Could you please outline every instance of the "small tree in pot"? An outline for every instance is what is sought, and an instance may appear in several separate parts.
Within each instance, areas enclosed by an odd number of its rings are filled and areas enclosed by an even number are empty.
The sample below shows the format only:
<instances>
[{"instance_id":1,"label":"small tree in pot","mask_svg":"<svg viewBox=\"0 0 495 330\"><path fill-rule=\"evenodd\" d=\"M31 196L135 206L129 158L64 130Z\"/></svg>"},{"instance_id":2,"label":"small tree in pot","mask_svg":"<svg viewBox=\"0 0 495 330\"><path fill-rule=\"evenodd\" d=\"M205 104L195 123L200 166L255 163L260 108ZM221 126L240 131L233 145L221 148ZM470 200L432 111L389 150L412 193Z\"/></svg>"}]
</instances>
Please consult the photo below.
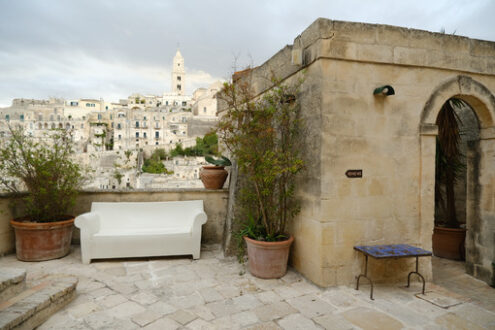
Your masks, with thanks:
<instances>
[{"instance_id":1,"label":"small tree in pot","mask_svg":"<svg viewBox=\"0 0 495 330\"><path fill-rule=\"evenodd\" d=\"M79 190L83 182L83 169L71 158L73 153L71 136L69 132L64 130L53 130L42 138L35 138L26 134L22 128L10 128L10 136L2 141L0 145L0 186L6 191L21 195L26 216L22 218L12 220L11 224L14 228L16 236L16 251L18 259L28 261L48 260L64 256L69 253L74 218L68 214L74 204Z\"/></svg>"},{"instance_id":2,"label":"small tree in pot","mask_svg":"<svg viewBox=\"0 0 495 330\"><path fill-rule=\"evenodd\" d=\"M295 192L296 183L295 178L305 166L301 156L300 137L302 122L299 115L300 105L296 97L298 88L284 85L274 80L274 88L256 101L252 96L249 85L240 83L225 84L220 96L226 103L227 109L218 126L218 132L237 163L242 178L241 199L245 210L242 220L243 224L241 232L247 244L250 271L253 275L264 278L279 278L285 274L287 265L289 248L294 238L286 232L288 224L300 210L299 202Z\"/></svg>"},{"instance_id":3,"label":"small tree in pot","mask_svg":"<svg viewBox=\"0 0 495 330\"><path fill-rule=\"evenodd\" d=\"M435 225L432 243L433 251L436 256L458 260L464 259L464 245L466 230L460 227L456 212L455 201L455 186L465 169L460 148L460 128L458 124L462 122L454 109L468 106L461 99L455 98L451 98L444 103L436 121L439 129L437 140L435 190L435 202L437 206L435 217Z\"/></svg>"}]
</instances>

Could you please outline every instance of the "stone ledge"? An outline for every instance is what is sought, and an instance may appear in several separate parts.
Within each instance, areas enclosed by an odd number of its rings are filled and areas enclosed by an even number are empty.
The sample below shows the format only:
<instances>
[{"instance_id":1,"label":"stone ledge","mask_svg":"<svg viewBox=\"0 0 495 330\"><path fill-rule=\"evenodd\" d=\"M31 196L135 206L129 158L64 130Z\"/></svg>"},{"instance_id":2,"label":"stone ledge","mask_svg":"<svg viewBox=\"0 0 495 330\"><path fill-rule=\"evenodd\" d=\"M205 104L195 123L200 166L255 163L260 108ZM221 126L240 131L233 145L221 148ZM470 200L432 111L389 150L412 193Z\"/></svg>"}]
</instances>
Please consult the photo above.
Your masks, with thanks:
<instances>
[{"instance_id":1,"label":"stone ledge","mask_svg":"<svg viewBox=\"0 0 495 330\"><path fill-rule=\"evenodd\" d=\"M50 316L71 301L75 296L78 279L71 276L57 276L37 285L34 287L25 291L19 295L6 301L0 305L0 329L32 329L40 325Z\"/></svg>"},{"instance_id":2,"label":"stone ledge","mask_svg":"<svg viewBox=\"0 0 495 330\"><path fill-rule=\"evenodd\" d=\"M14 268L4 268L0 270L0 302L7 300L24 290L25 286L26 271L24 269Z\"/></svg>"},{"instance_id":3,"label":"stone ledge","mask_svg":"<svg viewBox=\"0 0 495 330\"><path fill-rule=\"evenodd\" d=\"M187 193L191 192L204 193L224 193L229 191L228 188L212 190L213 189L197 188L156 188L154 189L134 189L130 190L116 189L89 189L80 191L81 195L87 194L91 194L102 193L102 194L109 193L121 194L144 193ZM27 194L23 192L18 194L9 193L5 192L0 192L0 198L4 198L21 197Z\"/></svg>"}]
</instances>

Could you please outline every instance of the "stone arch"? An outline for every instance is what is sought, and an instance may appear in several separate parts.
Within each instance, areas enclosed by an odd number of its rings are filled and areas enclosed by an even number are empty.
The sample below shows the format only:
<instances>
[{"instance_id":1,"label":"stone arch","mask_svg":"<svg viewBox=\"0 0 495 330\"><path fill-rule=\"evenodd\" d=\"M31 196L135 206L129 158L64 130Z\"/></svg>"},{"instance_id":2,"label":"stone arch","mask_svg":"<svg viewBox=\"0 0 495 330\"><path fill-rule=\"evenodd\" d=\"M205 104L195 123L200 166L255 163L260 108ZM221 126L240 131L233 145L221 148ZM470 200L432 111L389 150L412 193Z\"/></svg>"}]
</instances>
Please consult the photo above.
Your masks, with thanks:
<instances>
[{"instance_id":1,"label":"stone arch","mask_svg":"<svg viewBox=\"0 0 495 330\"><path fill-rule=\"evenodd\" d=\"M431 247L431 237L433 230L434 209L436 137L438 133L438 128L435 123L443 104L452 97L457 97L467 102L477 117L480 130L480 138L467 153L467 172L466 223L468 230L466 238L466 271L471 274L495 287L495 264L491 264L495 258L494 223L495 217L495 200L493 196L495 189L495 163L492 158L495 153L495 98L491 91L484 85L468 76L460 75L444 82L434 90L425 105L421 114L420 127L421 144L420 149L420 233L421 241L424 246Z\"/></svg>"},{"instance_id":2,"label":"stone arch","mask_svg":"<svg viewBox=\"0 0 495 330\"><path fill-rule=\"evenodd\" d=\"M495 97L486 86L468 76L458 75L436 88L424 106L421 116L421 124L435 124L437 117L442 105L451 97L457 97L467 102L475 112L478 118L480 124L480 128L487 128L495 126Z\"/></svg>"}]
</instances>

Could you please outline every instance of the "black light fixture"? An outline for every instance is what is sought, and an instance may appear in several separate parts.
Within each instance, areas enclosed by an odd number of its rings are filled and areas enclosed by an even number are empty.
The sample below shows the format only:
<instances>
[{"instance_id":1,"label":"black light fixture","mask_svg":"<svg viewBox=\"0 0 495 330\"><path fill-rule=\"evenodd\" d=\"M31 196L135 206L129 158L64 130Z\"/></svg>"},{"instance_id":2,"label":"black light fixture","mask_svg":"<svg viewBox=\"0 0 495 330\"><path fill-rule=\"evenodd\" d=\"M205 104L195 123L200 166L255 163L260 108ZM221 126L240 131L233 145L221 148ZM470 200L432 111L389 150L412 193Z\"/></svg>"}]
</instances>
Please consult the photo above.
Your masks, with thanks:
<instances>
[{"instance_id":1,"label":"black light fixture","mask_svg":"<svg viewBox=\"0 0 495 330\"><path fill-rule=\"evenodd\" d=\"M392 86L388 85L385 85L374 89L373 94L376 95L381 95L385 96L394 95L395 93L395 92Z\"/></svg>"}]
</instances>

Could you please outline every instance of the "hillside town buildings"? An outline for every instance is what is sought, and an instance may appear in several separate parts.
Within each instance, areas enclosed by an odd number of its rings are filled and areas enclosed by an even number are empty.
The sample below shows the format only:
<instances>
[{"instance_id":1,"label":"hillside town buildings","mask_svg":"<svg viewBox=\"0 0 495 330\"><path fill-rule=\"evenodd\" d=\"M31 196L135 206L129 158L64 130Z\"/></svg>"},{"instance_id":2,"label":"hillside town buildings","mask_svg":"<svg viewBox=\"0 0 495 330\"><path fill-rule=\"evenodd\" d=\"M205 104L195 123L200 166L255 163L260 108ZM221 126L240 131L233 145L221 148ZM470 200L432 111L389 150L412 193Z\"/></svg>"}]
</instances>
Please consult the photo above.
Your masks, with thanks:
<instances>
[{"instance_id":1,"label":"hillside town buildings","mask_svg":"<svg viewBox=\"0 0 495 330\"><path fill-rule=\"evenodd\" d=\"M13 127L22 126L27 134L36 137L41 137L51 129L66 129L71 131L78 159L83 163L92 167L95 175L89 180L86 188L93 189L159 188L176 187L194 187L201 186L199 179L199 167L205 161L202 157L167 162L173 175L141 175L141 167L144 157L148 156L156 149L163 149L169 151L179 145L189 147L194 145L197 137L205 135L215 124L217 119L217 107L216 94L222 86L222 82L216 82L207 88L200 88L191 95L185 93L186 75L183 57L178 49L173 62L171 77L171 91L158 95L144 95L136 93L115 103L97 99L75 99L67 100L56 98L45 100L23 99L14 99L10 107L0 109L0 138L9 135L9 125ZM188 165L181 167L179 163Z\"/></svg>"}]
</instances>

